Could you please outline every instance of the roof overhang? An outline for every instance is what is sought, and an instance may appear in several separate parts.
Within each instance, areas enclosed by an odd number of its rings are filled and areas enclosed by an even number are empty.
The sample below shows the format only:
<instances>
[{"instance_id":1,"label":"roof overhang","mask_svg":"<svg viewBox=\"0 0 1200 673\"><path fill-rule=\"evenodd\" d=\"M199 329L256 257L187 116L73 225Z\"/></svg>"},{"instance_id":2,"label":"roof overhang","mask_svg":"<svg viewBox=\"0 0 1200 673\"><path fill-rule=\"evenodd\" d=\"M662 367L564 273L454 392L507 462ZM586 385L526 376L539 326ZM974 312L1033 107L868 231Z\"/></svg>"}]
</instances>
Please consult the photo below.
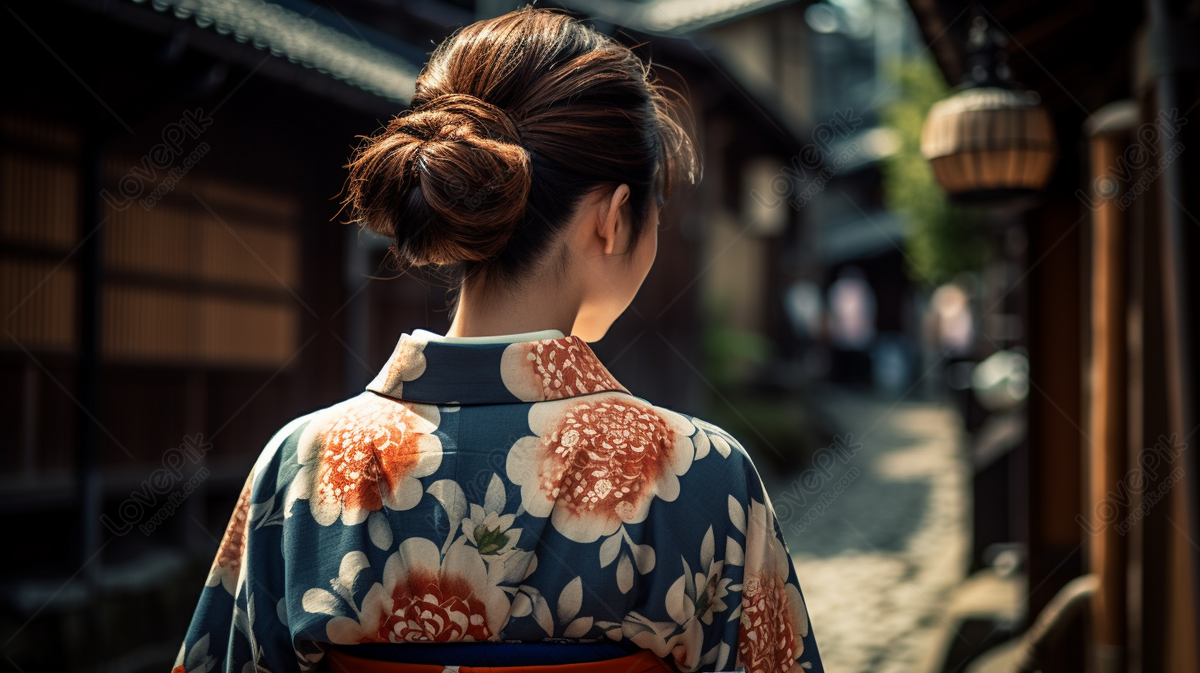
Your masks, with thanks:
<instances>
[{"instance_id":1,"label":"roof overhang","mask_svg":"<svg viewBox=\"0 0 1200 673\"><path fill-rule=\"evenodd\" d=\"M150 0L123 0L115 3L102 0L73 0L74 4L83 6L148 32L173 35L185 29L188 46L337 101L348 106L373 113L393 113L409 104L420 69L421 52L390 36L350 20L338 13L301 0Z\"/></svg>"}]
</instances>

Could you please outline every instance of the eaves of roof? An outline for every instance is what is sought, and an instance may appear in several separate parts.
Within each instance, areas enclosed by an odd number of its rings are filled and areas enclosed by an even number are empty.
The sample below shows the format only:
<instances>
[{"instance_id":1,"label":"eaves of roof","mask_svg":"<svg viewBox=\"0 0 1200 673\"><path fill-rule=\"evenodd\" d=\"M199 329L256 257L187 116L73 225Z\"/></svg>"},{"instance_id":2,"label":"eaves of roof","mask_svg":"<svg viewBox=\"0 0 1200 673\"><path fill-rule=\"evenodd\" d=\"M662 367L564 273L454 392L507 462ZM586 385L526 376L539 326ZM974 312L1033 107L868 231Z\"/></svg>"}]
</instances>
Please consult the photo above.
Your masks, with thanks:
<instances>
[{"instance_id":1,"label":"eaves of roof","mask_svg":"<svg viewBox=\"0 0 1200 673\"><path fill-rule=\"evenodd\" d=\"M193 21L201 28L211 28L217 33L301 65L357 87L391 102L407 104L413 93L419 67L396 52L402 48L398 41L313 4L299 0L268 2L264 0L150 0L149 4L157 11L170 12L179 19ZM141 4L147 0L133 0Z\"/></svg>"},{"instance_id":2,"label":"eaves of roof","mask_svg":"<svg viewBox=\"0 0 1200 673\"><path fill-rule=\"evenodd\" d=\"M425 52L370 27L351 20L338 13L303 0L123 0L67 0L72 4L105 15L109 18L151 33L174 34L184 28L189 46L224 60L241 64L255 71L360 110L389 114L410 103Z\"/></svg>"}]
</instances>

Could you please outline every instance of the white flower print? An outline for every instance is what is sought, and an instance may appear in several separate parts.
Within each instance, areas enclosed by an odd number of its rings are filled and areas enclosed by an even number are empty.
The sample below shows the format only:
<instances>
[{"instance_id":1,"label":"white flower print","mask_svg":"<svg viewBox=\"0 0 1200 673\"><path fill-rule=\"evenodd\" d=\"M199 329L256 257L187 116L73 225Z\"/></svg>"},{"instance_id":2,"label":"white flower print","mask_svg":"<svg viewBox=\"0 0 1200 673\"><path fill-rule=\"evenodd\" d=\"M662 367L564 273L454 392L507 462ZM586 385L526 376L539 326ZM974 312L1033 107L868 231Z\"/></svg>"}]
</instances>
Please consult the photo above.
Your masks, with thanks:
<instances>
[{"instance_id":1,"label":"white flower print","mask_svg":"<svg viewBox=\"0 0 1200 673\"><path fill-rule=\"evenodd\" d=\"M301 469L292 482L285 511L291 517L295 500L307 499L314 519L325 527L340 519L345 526L364 522L371 512L386 508L400 511L411 509L419 502L424 492L420 479L430 475L441 465L442 443L433 433L441 421L437 406L400 402L369 393L365 393L313 420L301 436L297 451Z\"/></svg>"},{"instance_id":2,"label":"white flower print","mask_svg":"<svg viewBox=\"0 0 1200 673\"><path fill-rule=\"evenodd\" d=\"M713 529L711 525L702 541L699 566L693 575L686 559L683 559L684 575L677 579L668 592L667 599L667 611L677 623L684 624L696 620L708 625L712 623L714 614L720 614L729 608L723 600L728 595L732 579L724 577L724 560L715 560L715 546Z\"/></svg>"},{"instance_id":3,"label":"white flower print","mask_svg":"<svg viewBox=\"0 0 1200 673\"><path fill-rule=\"evenodd\" d=\"M339 577L330 582L335 592L314 588L305 592L302 603L307 612L334 615L325 628L330 643L351 644L377 642L462 642L495 640L508 617L510 604L507 594L489 581L487 569L479 554L459 540L442 556L434 542L423 538L406 539L385 564L382 583L375 583L368 590L360 605L354 605L353 586L358 574L369 565L364 553L351 551L343 560ZM341 615L343 602L351 608L353 616Z\"/></svg>"},{"instance_id":4,"label":"white flower print","mask_svg":"<svg viewBox=\"0 0 1200 673\"><path fill-rule=\"evenodd\" d=\"M216 668L217 662L216 658L209 653L210 634L206 634L193 644L190 650L182 644L171 673L206 673Z\"/></svg>"},{"instance_id":5,"label":"white flower print","mask_svg":"<svg viewBox=\"0 0 1200 673\"><path fill-rule=\"evenodd\" d=\"M608 621L601 626L611 631L609 637L625 638L663 658L671 658L681 671L692 671L715 661L718 654L716 647L702 654L705 627L712 624L714 615L725 612L729 607L723 600L730 592L732 579L724 577L725 563L715 559L715 538L711 525L701 543L698 566L695 573L685 558L681 557L683 572L670 587L665 598L665 609L672 622L656 622L638 613L630 613L619 626Z\"/></svg>"},{"instance_id":6,"label":"white flower print","mask_svg":"<svg viewBox=\"0 0 1200 673\"><path fill-rule=\"evenodd\" d=\"M713 647L702 655L701 650L703 643L703 629L693 620L685 626L673 621L656 622L638 612L630 612L619 625L607 622L601 624L602 628L609 628L606 635L611 639L627 639L641 648L652 652L661 658L671 660L680 671L694 671L705 665L711 664L717 659L719 648Z\"/></svg>"},{"instance_id":7,"label":"white flower print","mask_svg":"<svg viewBox=\"0 0 1200 673\"><path fill-rule=\"evenodd\" d=\"M576 639L586 637L593 626L595 619L591 616L577 616L582 606L583 589L582 578L578 575L563 588L558 598L555 613L551 613L548 602L536 588L528 586L521 586L512 603L512 618L532 617L549 638L563 638Z\"/></svg>"},{"instance_id":8,"label":"white flower print","mask_svg":"<svg viewBox=\"0 0 1200 673\"><path fill-rule=\"evenodd\" d=\"M697 430L693 438L695 446L695 460L699 460L708 455L710 447L724 458L729 458L733 446L744 452L737 440L718 426L696 418L691 419Z\"/></svg>"},{"instance_id":9,"label":"white flower print","mask_svg":"<svg viewBox=\"0 0 1200 673\"><path fill-rule=\"evenodd\" d=\"M473 503L469 504L469 515L462 520L462 533L487 561L505 561L517 550L516 545L520 539L522 529L512 527L516 517L514 513L505 514L506 498L503 482L498 475L492 474L486 494L483 506Z\"/></svg>"},{"instance_id":10,"label":"white flower print","mask_svg":"<svg viewBox=\"0 0 1200 673\"><path fill-rule=\"evenodd\" d=\"M599 551L600 567L605 568L617 560L616 575L618 589L623 593L628 593L632 588L634 580L633 573L635 566L639 574L646 575L654 569L656 562L656 553L650 544L638 544L634 542L623 525L601 544ZM625 551L622 540L628 545L629 553Z\"/></svg>"},{"instance_id":11,"label":"white flower print","mask_svg":"<svg viewBox=\"0 0 1200 673\"><path fill-rule=\"evenodd\" d=\"M532 516L549 517L556 530L573 541L587 543L614 533L623 523L639 523L645 520L654 497L673 502L679 495L679 476L687 472L695 456L691 436L697 429L682 416L623 394L600 394L532 405L528 414L529 427L536 434L519 439L509 451L505 470L510 481L521 486L522 505Z\"/></svg>"},{"instance_id":12,"label":"white flower print","mask_svg":"<svg viewBox=\"0 0 1200 673\"><path fill-rule=\"evenodd\" d=\"M476 547L482 556L491 556L502 561L515 550L515 546L520 537L521 529L511 527L515 519L515 514L500 515L496 512L487 512L478 504L470 504L470 515L462 521L463 533L472 545Z\"/></svg>"},{"instance_id":13,"label":"white flower print","mask_svg":"<svg viewBox=\"0 0 1200 673\"><path fill-rule=\"evenodd\" d=\"M517 585L536 569L536 557L533 552L520 549L516 546L523 530L512 526L518 514L505 512L507 501L503 479L492 473L482 506L475 503L468 504L462 487L455 480L445 479L431 484L428 490L443 506L450 524L448 534L442 549L446 550L459 540L476 551L488 566L490 581L513 595L517 590Z\"/></svg>"}]
</instances>

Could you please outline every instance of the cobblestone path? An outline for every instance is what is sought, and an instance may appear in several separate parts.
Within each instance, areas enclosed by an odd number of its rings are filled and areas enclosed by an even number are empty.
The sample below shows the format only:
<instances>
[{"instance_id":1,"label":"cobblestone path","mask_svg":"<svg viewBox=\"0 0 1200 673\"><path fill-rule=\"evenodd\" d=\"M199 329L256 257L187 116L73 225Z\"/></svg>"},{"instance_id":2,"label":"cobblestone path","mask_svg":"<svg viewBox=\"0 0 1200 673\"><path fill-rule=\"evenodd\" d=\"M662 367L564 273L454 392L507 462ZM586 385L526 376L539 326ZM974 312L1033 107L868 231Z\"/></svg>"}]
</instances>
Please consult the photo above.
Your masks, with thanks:
<instances>
[{"instance_id":1,"label":"cobblestone path","mask_svg":"<svg viewBox=\"0 0 1200 673\"><path fill-rule=\"evenodd\" d=\"M794 558L826 670L831 673L888 672L924 673L951 591L965 576L968 555L969 483L957 418L950 408L927 402L888 402L839 391L822 391L819 403L839 433L853 437L803 474L775 475L767 485Z\"/></svg>"}]
</instances>

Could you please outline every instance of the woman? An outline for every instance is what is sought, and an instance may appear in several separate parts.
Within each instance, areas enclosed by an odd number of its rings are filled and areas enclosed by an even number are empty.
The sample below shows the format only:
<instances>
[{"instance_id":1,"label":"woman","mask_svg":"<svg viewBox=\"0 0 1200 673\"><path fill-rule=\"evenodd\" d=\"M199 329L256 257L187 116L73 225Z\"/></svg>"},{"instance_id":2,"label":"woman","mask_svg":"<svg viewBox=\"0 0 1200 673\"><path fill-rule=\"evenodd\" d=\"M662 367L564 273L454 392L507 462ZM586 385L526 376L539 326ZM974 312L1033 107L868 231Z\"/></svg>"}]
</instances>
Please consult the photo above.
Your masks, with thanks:
<instances>
[{"instance_id":1,"label":"woman","mask_svg":"<svg viewBox=\"0 0 1200 673\"><path fill-rule=\"evenodd\" d=\"M696 171L692 148L665 94L633 52L561 13L527 9L471 25L439 46L419 80L411 108L366 142L351 162L346 202L359 223L393 238L399 259L415 265L452 266L463 276L450 335L405 334L384 368L361 395L291 422L271 439L252 470L228 525L175 670L228 670L441 671L446 666L575 671L822 670L799 587L762 482L739 443L716 427L636 398L617 382L588 348L627 307L655 260L657 211L678 175L691 181Z\"/></svg>"}]
</instances>

